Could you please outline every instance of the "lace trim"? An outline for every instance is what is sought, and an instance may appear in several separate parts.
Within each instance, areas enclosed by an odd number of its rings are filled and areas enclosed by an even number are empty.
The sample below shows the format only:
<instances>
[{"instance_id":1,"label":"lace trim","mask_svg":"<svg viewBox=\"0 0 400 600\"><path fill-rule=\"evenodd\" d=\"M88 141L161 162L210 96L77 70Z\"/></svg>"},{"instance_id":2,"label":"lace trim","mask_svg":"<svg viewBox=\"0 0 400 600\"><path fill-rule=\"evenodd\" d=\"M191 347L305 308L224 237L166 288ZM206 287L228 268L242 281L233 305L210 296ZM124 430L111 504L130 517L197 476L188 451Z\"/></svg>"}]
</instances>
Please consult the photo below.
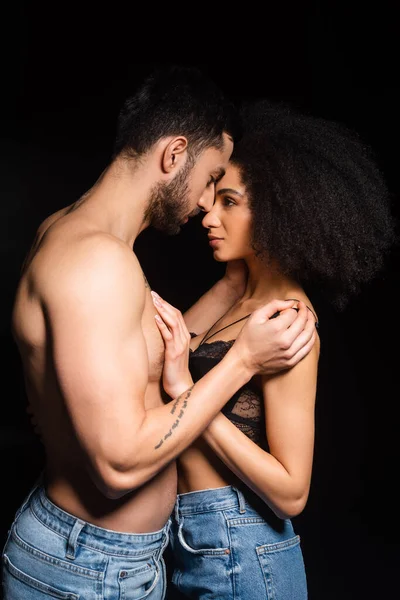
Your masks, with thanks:
<instances>
[{"instance_id":1,"label":"lace trim","mask_svg":"<svg viewBox=\"0 0 400 600\"><path fill-rule=\"evenodd\" d=\"M265 414L263 398L260 390L255 386L254 382L250 381L239 389L226 404L222 409L222 413L237 427L248 437L257 444L264 447L266 446L265 426ZM232 345L235 340L223 341L225 340L217 340L213 342L200 344L195 350L191 351L190 358L190 369L195 382L199 379L214 366L215 363L220 361Z\"/></svg>"}]
</instances>

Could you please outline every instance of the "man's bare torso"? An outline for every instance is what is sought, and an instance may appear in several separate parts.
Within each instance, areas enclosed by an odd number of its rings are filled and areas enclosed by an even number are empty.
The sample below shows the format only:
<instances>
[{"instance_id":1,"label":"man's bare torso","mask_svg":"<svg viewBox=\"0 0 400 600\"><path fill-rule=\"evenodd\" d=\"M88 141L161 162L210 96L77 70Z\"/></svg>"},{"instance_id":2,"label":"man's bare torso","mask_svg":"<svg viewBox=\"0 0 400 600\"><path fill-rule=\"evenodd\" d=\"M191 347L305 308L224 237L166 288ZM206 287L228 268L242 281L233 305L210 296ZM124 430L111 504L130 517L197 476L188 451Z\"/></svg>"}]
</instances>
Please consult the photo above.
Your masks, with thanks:
<instances>
[{"instance_id":1,"label":"man's bare torso","mask_svg":"<svg viewBox=\"0 0 400 600\"><path fill-rule=\"evenodd\" d=\"M51 285L57 286L56 271L52 271L52 256L61 249L68 258L67 248L71 247L77 235L83 236L91 232L92 226L69 207L50 216L41 227L31 251L26 260L15 300L13 315L13 333L20 352L24 371L28 400L39 427L46 454L45 481L48 495L56 505L82 519L102 527L119 531L140 533L162 529L172 510L176 494L176 470L175 463L170 464L145 485L117 500L108 499L100 492L89 475L86 463L70 423L68 412L58 384L56 371L52 356L51 338L41 291L43 280L47 285L51 276ZM164 346L154 319L155 311L147 281L143 274L143 284L146 288L142 320L142 328L147 348L149 375L145 398L146 409L162 404L161 380Z\"/></svg>"}]
</instances>

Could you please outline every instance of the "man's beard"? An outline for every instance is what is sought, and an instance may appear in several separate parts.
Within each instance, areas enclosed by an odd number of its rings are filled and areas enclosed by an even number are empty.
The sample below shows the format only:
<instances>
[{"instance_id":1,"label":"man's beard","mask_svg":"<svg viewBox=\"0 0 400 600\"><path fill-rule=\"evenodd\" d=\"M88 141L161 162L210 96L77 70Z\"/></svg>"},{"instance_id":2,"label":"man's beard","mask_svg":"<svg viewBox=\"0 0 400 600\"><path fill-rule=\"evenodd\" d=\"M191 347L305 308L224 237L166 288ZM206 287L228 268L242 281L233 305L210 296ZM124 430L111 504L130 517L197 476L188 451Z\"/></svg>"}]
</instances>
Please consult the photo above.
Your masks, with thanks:
<instances>
[{"instance_id":1,"label":"man's beard","mask_svg":"<svg viewBox=\"0 0 400 600\"><path fill-rule=\"evenodd\" d=\"M169 235L174 235L180 232L180 227L188 216L193 216L198 213L198 209L189 214L189 205L190 207L188 179L192 166L188 160L186 164L170 183L165 184L161 183L156 184L152 190L149 204L145 214L145 220L149 222L152 227Z\"/></svg>"}]
</instances>

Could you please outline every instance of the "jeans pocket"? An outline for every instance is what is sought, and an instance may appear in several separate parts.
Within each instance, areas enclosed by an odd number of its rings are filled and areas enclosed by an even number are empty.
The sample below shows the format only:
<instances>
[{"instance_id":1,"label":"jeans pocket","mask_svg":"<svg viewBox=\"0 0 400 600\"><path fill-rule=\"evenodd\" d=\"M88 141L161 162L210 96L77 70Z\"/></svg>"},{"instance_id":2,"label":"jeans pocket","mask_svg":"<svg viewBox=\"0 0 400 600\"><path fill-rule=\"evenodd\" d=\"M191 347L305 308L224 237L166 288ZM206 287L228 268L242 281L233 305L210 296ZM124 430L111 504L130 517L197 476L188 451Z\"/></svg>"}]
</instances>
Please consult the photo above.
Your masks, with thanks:
<instances>
[{"instance_id":1,"label":"jeans pocket","mask_svg":"<svg viewBox=\"0 0 400 600\"><path fill-rule=\"evenodd\" d=\"M307 600L307 586L305 569L303 557L300 545L300 537L297 535L286 540L257 547L256 551L263 574L266 587L267 595L268 600L303 600Z\"/></svg>"},{"instance_id":2,"label":"jeans pocket","mask_svg":"<svg viewBox=\"0 0 400 600\"><path fill-rule=\"evenodd\" d=\"M212 528L202 527L194 520L194 521L184 518L183 517L178 530L178 538L183 548L191 554L209 556L218 556L230 554L230 550L227 546L219 547L215 547L215 541L218 540L217 529L212 530Z\"/></svg>"},{"instance_id":3,"label":"jeans pocket","mask_svg":"<svg viewBox=\"0 0 400 600\"><path fill-rule=\"evenodd\" d=\"M14 524L4 550L4 588L9 590L6 597L12 599L34 600L42 597L41 593L33 590L43 590L43 593L55 598L75 599L83 596L87 600L92 600L97 594L101 592L105 562L105 558L93 552L84 560L71 561L65 558L65 539L49 529L41 526L36 522L37 531L32 533L32 528L25 525L19 532ZM25 593L18 593L22 585L25 585ZM25 512L20 518L26 519Z\"/></svg>"},{"instance_id":4,"label":"jeans pocket","mask_svg":"<svg viewBox=\"0 0 400 600\"><path fill-rule=\"evenodd\" d=\"M27 598L34 600L36 598L43 598L44 595L60 600L79 600L80 596L74 593L63 591L41 581L24 572L13 564L5 553L3 556L3 587L5 598L18 598L22 599Z\"/></svg>"},{"instance_id":5,"label":"jeans pocket","mask_svg":"<svg viewBox=\"0 0 400 600\"><path fill-rule=\"evenodd\" d=\"M160 578L162 575L162 565L157 562L154 558L149 558L138 564L133 568L122 568L119 572L120 600L141 600L149 597L160 582ZM164 596L160 593L154 597L161 598Z\"/></svg>"}]
</instances>

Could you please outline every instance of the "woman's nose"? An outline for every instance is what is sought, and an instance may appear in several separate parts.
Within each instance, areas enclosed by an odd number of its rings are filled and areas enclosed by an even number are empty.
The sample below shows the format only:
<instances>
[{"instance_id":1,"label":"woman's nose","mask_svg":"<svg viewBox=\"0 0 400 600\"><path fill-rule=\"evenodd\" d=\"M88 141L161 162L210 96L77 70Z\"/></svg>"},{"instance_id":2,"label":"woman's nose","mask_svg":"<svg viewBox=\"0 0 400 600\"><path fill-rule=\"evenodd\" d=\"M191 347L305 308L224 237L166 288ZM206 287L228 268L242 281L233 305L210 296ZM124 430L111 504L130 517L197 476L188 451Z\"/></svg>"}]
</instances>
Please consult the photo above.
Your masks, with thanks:
<instances>
[{"instance_id":1,"label":"woman's nose","mask_svg":"<svg viewBox=\"0 0 400 600\"><path fill-rule=\"evenodd\" d=\"M211 209L204 217L202 221L202 223L203 227L207 228L214 227L218 227L220 224L220 220L218 214L218 208L217 210L215 203L214 205Z\"/></svg>"}]
</instances>

